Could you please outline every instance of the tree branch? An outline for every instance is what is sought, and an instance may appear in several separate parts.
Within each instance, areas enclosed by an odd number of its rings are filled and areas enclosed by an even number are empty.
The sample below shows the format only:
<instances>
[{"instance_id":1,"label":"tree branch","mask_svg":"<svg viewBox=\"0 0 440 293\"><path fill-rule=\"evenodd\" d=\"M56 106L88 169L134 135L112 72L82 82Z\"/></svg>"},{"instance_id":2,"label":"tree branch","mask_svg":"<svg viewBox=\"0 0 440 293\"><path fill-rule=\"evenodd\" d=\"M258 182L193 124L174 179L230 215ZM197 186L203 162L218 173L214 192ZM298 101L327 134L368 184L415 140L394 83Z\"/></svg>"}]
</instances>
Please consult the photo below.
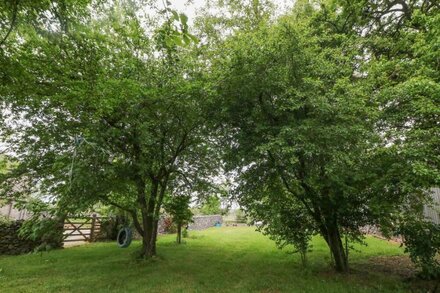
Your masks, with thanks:
<instances>
[{"instance_id":1,"label":"tree branch","mask_svg":"<svg viewBox=\"0 0 440 293\"><path fill-rule=\"evenodd\" d=\"M137 218L137 214L136 210L125 207L115 202L114 202L103 196L98 197L103 201L122 210L126 211L130 213L133 219L133 222L135 227L142 236L144 234L143 229L139 222Z\"/></svg>"},{"instance_id":2,"label":"tree branch","mask_svg":"<svg viewBox=\"0 0 440 293\"><path fill-rule=\"evenodd\" d=\"M10 26L6 34L0 42L0 49L6 41L13 29L15 25L17 18L18 12L18 8L20 0L16 0L15 2L14 0L14 5L12 17Z\"/></svg>"}]
</instances>

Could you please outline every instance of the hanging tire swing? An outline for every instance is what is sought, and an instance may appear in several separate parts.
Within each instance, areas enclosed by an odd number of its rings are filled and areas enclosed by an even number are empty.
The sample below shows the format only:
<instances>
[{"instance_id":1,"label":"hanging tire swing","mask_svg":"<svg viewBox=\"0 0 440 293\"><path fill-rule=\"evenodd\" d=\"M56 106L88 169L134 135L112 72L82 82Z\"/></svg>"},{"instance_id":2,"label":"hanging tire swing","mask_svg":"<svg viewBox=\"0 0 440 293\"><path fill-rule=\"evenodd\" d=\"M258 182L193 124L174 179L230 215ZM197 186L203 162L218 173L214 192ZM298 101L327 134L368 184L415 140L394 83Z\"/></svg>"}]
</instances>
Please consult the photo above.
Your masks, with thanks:
<instances>
[{"instance_id":1,"label":"hanging tire swing","mask_svg":"<svg viewBox=\"0 0 440 293\"><path fill-rule=\"evenodd\" d=\"M120 248L126 248L131 244L132 238L132 232L130 228L126 227L123 228L119 230L117 237L117 243Z\"/></svg>"}]
</instances>

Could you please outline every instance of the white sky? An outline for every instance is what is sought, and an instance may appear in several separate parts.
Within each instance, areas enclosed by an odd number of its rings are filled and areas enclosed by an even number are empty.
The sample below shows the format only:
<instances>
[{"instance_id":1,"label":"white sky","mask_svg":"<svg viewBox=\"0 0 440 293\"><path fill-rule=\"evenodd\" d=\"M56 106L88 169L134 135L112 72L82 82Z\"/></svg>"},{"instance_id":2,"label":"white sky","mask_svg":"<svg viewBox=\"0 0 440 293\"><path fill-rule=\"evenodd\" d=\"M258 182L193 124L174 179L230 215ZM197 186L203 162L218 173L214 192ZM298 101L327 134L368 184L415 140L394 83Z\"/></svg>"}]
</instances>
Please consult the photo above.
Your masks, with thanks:
<instances>
[{"instance_id":1,"label":"white sky","mask_svg":"<svg viewBox=\"0 0 440 293\"><path fill-rule=\"evenodd\" d=\"M171 7L179 11L184 13L188 16L189 20L190 21L194 19L197 13L197 12L200 8L205 6L206 0L168 0L172 3ZM277 5L279 10L284 11L290 7L292 7L295 0L273 0L271 1Z\"/></svg>"}]
</instances>

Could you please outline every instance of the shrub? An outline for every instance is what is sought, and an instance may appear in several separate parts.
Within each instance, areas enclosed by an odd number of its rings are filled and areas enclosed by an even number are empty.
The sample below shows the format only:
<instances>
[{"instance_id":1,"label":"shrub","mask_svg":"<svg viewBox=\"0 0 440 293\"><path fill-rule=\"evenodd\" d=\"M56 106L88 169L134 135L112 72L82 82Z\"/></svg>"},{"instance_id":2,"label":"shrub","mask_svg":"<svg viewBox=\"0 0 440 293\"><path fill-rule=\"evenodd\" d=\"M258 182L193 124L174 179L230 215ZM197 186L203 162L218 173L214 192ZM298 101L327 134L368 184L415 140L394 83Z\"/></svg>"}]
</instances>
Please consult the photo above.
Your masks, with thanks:
<instances>
[{"instance_id":1,"label":"shrub","mask_svg":"<svg viewBox=\"0 0 440 293\"><path fill-rule=\"evenodd\" d=\"M177 228L173 221L171 217L168 216L164 218L163 227L165 233L167 233L172 234L177 232Z\"/></svg>"},{"instance_id":2,"label":"shrub","mask_svg":"<svg viewBox=\"0 0 440 293\"><path fill-rule=\"evenodd\" d=\"M420 270L419 275L421 278L432 279L440 278L440 263L437 257L440 252L440 225L429 222L422 220L424 221L410 221L400 226L400 232L403 236L405 247L405 252L409 253L411 259Z\"/></svg>"},{"instance_id":3,"label":"shrub","mask_svg":"<svg viewBox=\"0 0 440 293\"><path fill-rule=\"evenodd\" d=\"M45 251L53 249L62 247L63 243L63 223L60 219L44 218L33 218L24 222L19 231L19 236L33 241L39 244L33 249L36 251Z\"/></svg>"},{"instance_id":4,"label":"shrub","mask_svg":"<svg viewBox=\"0 0 440 293\"><path fill-rule=\"evenodd\" d=\"M1 215L0 216L0 224L7 224L11 222L12 221L5 216Z\"/></svg>"}]
</instances>

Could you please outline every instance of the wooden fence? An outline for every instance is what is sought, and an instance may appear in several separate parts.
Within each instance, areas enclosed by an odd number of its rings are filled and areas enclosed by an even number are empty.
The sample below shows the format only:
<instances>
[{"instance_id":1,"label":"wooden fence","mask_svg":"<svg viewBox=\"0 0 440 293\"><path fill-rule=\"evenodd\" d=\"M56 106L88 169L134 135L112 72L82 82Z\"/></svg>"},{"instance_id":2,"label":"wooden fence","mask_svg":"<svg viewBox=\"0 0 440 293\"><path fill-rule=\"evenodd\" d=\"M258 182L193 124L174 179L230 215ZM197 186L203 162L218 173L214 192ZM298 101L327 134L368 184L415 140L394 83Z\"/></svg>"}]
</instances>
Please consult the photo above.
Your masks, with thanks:
<instances>
[{"instance_id":1,"label":"wooden fence","mask_svg":"<svg viewBox=\"0 0 440 293\"><path fill-rule=\"evenodd\" d=\"M78 217L73 216L65 219L64 226L64 243L75 242L91 242L96 241L96 236L100 233L101 229L102 220L107 219L104 217L100 217L93 215L94 216Z\"/></svg>"}]
</instances>

